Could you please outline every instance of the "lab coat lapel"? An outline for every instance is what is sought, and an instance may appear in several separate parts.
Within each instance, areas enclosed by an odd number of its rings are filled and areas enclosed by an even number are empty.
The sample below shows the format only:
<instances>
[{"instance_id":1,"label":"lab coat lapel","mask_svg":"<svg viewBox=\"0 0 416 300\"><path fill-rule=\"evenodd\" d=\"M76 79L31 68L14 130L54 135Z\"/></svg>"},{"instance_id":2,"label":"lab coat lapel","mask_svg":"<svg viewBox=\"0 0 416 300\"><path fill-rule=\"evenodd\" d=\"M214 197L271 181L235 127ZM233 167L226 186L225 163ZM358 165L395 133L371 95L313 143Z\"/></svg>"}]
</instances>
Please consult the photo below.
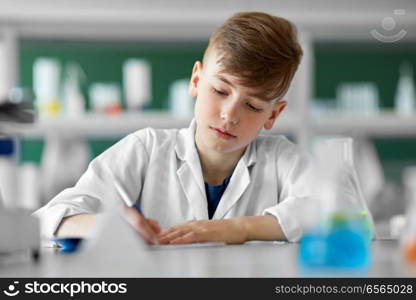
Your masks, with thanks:
<instances>
[{"instance_id":1,"label":"lab coat lapel","mask_svg":"<svg viewBox=\"0 0 416 300\"><path fill-rule=\"evenodd\" d=\"M250 178L249 167L256 162L256 152L255 141L249 145L244 154L239 161L233 173L230 181L224 193L214 214L213 219L222 219L231 208L241 199L244 192L247 188L250 182Z\"/></svg>"},{"instance_id":2,"label":"lab coat lapel","mask_svg":"<svg viewBox=\"0 0 416 300\"><path fill-rule=\"evenodd\" d=\"M197 153L194 140L194 136L196 127L196 123L193 119L189 128L184 130L179 134L177 144L175 148L178 157L182 162L177 171L178 178L188 201L191 209L196 220L208 219L208 213L206 196L201 166L198 154Z\"/></svg>"}]
</instances>

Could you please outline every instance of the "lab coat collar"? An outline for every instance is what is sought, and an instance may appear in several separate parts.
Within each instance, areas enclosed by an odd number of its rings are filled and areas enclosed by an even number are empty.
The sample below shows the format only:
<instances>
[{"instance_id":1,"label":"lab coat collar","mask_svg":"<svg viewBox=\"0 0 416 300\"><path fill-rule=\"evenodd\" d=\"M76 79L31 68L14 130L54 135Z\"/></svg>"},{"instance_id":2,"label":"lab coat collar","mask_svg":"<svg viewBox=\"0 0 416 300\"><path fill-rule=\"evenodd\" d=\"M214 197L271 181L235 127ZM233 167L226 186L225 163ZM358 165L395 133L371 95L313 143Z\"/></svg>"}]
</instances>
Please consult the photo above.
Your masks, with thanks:
<instances>
[{"instance_id":1,"label":"lab coat collar","mask_svg":"<svg viewBox=\"0 0 416 300\"><path fill-rule=\"evenodd\" d=\"M179 159L185 161L185 160L194 159L196 154L198 157L196 150L195 141L196 123L195 119L192 119L189 128L183 129L180 130L177 138L178 140L175 147L175 150Z\"/></svg>"},{"instance_id":2,"label":"lab coat collar","mask_svg":"<svg viewBox=\"0 0 416 300\"><path fill-rule=\"evenodd\" d=\"M213 216L213 219L220 219L224 218L228 211L241 199L244 192L247 188L251 181L249 168L255 163L257 159L256 150L256 140L249 144L234 170L230 181L223 195Z\"/></svg>"},{"instance_id":3,"label":"lab coat collar","mask_svg":"<svg viewBox=\"0 0 416 300\"><path fill-rule=\"evenodd\" d=\"M196 149L195 142L196 122L193 118L189 128L180 130L178 134L178 140L176 144L175 149L177 156L182 162L177 170L177 174L182 187L186 195L188 201L193 211L194 217L197 220L208 219L208 215L207 202L203 177L199 156ZM242 157L239 161L234 171L230 182L214 214L213 219L219 219L224 217L225 215L240 198L250 182L250 176L248 168L254 164L257 160L256 145L256 141L250 143Z\"/></svg>"},{"instance_id":4,"label":"lab coat collar","mask_svg":"<svg viewBox=\"0 0 416 300\"><path fill-rule=\"evenodd\" d=\"M195 219L198 220L208 219L207 201L206 196L201 166L198 153L196 149L195 142L196 121L193 119L189 128L180 130L177 137L177 142L175 146L175 150L178 158L182 161L177 171L180 183L183 189L190 206L192 209Z\"/></svg>"}]
</instances>

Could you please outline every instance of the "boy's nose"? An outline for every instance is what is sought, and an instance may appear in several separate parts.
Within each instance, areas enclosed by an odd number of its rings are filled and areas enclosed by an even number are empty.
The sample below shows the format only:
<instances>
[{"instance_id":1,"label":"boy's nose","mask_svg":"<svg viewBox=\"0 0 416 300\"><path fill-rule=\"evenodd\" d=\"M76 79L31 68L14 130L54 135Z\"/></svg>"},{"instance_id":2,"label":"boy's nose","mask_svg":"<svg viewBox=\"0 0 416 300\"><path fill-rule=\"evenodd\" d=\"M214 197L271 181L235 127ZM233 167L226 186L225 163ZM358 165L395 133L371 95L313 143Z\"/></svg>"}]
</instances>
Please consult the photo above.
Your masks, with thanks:
<instances>
[{"instance_id":1,"label":"boy's nose","mask_svg":"<svg viewBox=\"0 0 416 300\"><path fill-rule=\"evenodd\" d=\"M225 121L226 123L230 123L234 125L238 123L238 107L237 103L230 103L227 105L228 104L224 105L224 106L221 112L221 119Z\"/></svg>"}]
</instances>

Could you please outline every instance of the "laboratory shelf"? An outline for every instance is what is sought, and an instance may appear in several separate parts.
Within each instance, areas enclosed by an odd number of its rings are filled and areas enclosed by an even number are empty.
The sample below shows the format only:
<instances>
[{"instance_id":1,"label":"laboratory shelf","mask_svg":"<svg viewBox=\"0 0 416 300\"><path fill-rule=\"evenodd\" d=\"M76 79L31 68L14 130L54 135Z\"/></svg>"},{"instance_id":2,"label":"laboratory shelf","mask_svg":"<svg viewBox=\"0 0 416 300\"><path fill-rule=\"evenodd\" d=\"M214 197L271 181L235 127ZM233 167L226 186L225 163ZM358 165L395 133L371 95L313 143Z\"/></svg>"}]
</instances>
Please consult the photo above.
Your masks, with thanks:
<instances>
[{"instance_id":1,"label":"laboratory shelf","mask_svg":"<svg viewBox=\"0 0 416 300\"><path fill-rule=\"evenodd\" d=\"M94 137L115 137L124 135L146 127L161 128L179 128L188 126L191 119L184 117L174 117L168 113L160 112L135 112L133 113L125 113L117 115L110 115L91 113L86 114L82 117L69 117L41 118L31 125L25 126L21 126L18 131L23 136L29 138L41 138L46 136L69 137L79 136Z\"/></svg>"},{"instance_id":2,"label":"laboratory shelf","mask_svg":"<svg viewBox=\"0 0 416 300\"><path fill-rule=\"evenodd\" d=\"M385 111L372 115L349 114L343 113L333 113L312 118L311 123L311 132L314 134L332 134L356 136L377 137L416 137L416 115L404 116L399 116L391 111Z\"/></svg>"},{"instance_id":3,"label":"laboratory shelf","mask_svg":"<svg viewBox=\"0 0 416 300\"><path fill-rule=\"evenodd\" d=\"M46 136L71 137L75 136L98 137L113 137L122 136L146 127L159 128L181 128L188 127L192 117L176 117L168 112L154 111L124 113L114 116L110 116L99 114L87 114L81 118L68 118L40 119L35 124L14 126L14 132L26 138L41 138ZM312 135L341 135L373 137L416 137L416 115L405 117L401 117L390 111L386 111L373 115L366 116L357 114L333 113L312 117L309 121L309 130ZM278 118L274 127L271 131L263 131L266 133L290 135L295 133L303 123L297 113L288 111L284 113Z\"/></svg>"},{"instance_id":4,"label":"laboratory shelf","mask_svg":"<svg viewBox=\"0 0 416 300\"><path fill-rule=\"evenodd\" d=\"M176 117L168 112L131 112L114 116L110 116L99 114L87 114L81 118L68 118L40 119L34 124L14 127L14 132L25 138L41 138L49 136L53 136L63 138L67 137L69 138L81 136L92 137L112 137L123 136L140 129L148 127L157 128L183 128L189 126L192 117ZM295 117L291 112L287 114L282 114L274 128L270 133L291 134L298 129L299 119Z\"/></svg>"}]
</instances>

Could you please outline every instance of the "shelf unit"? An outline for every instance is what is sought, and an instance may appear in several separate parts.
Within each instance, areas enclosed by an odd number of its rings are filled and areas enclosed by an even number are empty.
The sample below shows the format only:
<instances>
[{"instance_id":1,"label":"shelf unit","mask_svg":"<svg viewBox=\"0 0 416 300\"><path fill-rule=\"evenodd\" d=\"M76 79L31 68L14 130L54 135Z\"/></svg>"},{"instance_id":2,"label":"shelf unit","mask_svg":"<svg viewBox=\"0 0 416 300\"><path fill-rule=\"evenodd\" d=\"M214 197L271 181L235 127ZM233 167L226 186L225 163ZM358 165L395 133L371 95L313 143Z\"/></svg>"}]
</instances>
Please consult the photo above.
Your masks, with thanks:
<instances>
[{"instance_id":1,"label":"shelf unit","mask_svg":"<svg viewBox=\"0 0 416 300\"><path fill-rule=\"evenodd\" d=\"M273 133L292 134L301 146L307 146L310 135L321 134L343 134L381 136L416 136L416 118L401 119L390 113L383 113L370 119L358 116L336 115L321 116L318 120L311 117L309 106L312 93L311 86L313 71L313 42L324 40L338 41L355 40L369 41L373 40L369 30L379 27L383 18L392 14L394 10L401 9L406 13L400 16L400 25L407 30L406 40L416 40L416 3L402 0L393 2L385 0L377 1L377 5L371 0L333 1L316 0L312 2L307 0L257 1L245 1L235 0L225 1L179 0L175 1L91 0L78 1L58 0L41 0L29 2L22 0L2 0L0 6L0 33L6 54L8 80L7 85L11 88L17 81L19 39L25 38L34 39L139 41L149 39L162 41L171 40L206 40L212 31L228 17L238 11L259 10L286 17L294 22L299 29L300 41L304 50L304 58L288 94L289 108L283 113ZM40 137L53 134L63 136L67 135L106 136L123 135L147 126L158 128L186 127L189 123L190 118L176 118L166 113L142 112L124 114L117 117L108 117L88 115L81 119L41 120L31 128L20 128L23 135L27 137Z\"/></svg>"}]
</instances>

